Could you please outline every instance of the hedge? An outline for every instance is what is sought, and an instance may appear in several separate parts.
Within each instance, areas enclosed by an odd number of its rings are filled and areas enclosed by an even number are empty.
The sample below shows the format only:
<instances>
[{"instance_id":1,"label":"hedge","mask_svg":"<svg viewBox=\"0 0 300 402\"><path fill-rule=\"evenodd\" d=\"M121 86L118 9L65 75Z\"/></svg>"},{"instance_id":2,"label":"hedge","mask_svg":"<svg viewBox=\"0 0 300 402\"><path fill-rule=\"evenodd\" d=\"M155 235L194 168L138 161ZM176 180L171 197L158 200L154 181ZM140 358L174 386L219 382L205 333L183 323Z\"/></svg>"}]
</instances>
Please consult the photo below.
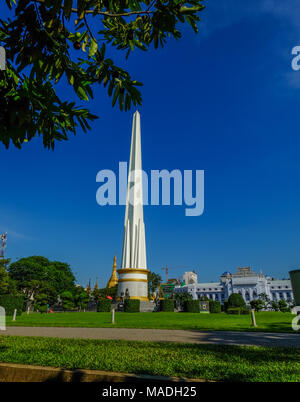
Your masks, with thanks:
<instances>
[{"instance_id":1,"label":"hedge","mask_svg":"<svg viewBox=\"0 0 300 402\"><path fill-rule=\"evenodd\" d=\"M221 311L221 303L218 301L210 301L209 304L209 309L210 313L220 313Z\"/></svg>"},{"instance_id":2,"label":"hedge","mask_svg":"<svg viewBox=\"0 0 300 402\"><path fill-rule=\"evenodd\" d=\"M240 308L238 307L230 307L232 308L228 308L226 312L228 313L226 314L240 314Z\"/></svg>"},{"instance_id":3,"label":"hedge","mask_svg":"<svg viewBox=\"0 0 300 402\"><path fill-rule=\"evenodd\" d=\"M0 295L0 306L4 307L5 309L5 314L8 315L13 315L15 309L17 309L17 315L21 315L22 311L23 311L24 301L24 297L22 296L2 295Z\"/></svg>"},{"instance_id":4,"label":"hedge","mask_svg":"<svg viewBox=\"0 0 300 402\"><path fill-rule=\"evenodd\" d=\"M140 300L128 299L126 299L124 305L124 311L127 312L140 312Z\"/></svg>"},{"instance_id":5,"label":"hedge","mask_svg":"<svg viewBox=\"0 0 300 402\"><path fill-rule=\"evenodd\" d=\"M240 310L240 314L244 314L245 315L250 314L250 313L249 309L245 308L241 308Z\"/></svg>"},{"instance_id":6,"label":"hedge","mask_svg":"<svg viewBox=\"0 0 300 402\"><path fill-rule=\"evenodd\" d=\"M172 299L163 299L165 300L161 300L160 305L160 310L166 312L174 312L174 300Z\"/></svg>"},{"instance_id":7,"label":"hedge","mask_svg":"<svg viewBox=\"0 0 300 402\"><path fill-rule=\"evenodd\" d=\"M111 310L111 301L108 299L101 299L103 300L99 300L97 306L97 312L110 312Z\"/></svg>"},{"instance_id":8,"label":"hedge","mask_svg":"<svg viewBox=\"0 0 300 402\"><path fill-rule=\"evenodd\" d=\"M199 313L200 311L200 305L199 300L186 300L184 304L184 311L186 312Z\"/></svg>"}]
</instances>

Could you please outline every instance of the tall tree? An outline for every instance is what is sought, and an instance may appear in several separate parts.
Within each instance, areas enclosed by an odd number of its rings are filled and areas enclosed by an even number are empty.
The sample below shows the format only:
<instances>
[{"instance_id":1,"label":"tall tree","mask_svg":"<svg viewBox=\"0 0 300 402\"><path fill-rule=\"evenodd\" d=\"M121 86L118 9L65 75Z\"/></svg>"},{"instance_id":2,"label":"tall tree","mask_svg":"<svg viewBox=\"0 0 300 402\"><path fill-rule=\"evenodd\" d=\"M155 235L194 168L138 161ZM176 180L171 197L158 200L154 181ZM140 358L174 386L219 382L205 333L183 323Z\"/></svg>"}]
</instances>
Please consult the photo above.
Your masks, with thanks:
<instances>
[{"instance_id":1,"label":"tall tree","mask_svg":"<svg viewBox=\"0 0 300 402\"><path fill-rule=\"evenodd\" d=\"M118 103L120 110L129 110L131 106L141 104L141 94L137 88L142 84L131 77L127 71L117 66L107 54L107 47L126 52L126 59L135 48L145 51L153 44L156 49L164 46L169 38L180 39L184 23L188 24L197 32L198 13L203 9L202 0L66 0L5 0L11 11L11 19L0 20L0 43L6 49L7 62L6 71L0 71L0 139L7 148L11 142L19 149L27 141L38 135L42 136L44 147L53 148L56 141L67 140L70 133L75 134L78 124L85 131L91 128L89 123L96 118L88 109L76 106L75 102L71 102L60 99L55 86L64 78L72 87L80 100L87 101L94 96L92 87L99 84L105 87L112 100L112 106Z\"/></svg>"},{"instance_id":2,"label":"tall tree","mask_svg":"<svg viewBox=\"0 0 300 402\"><path fill-rule=\"evenodd\" d=\"M55 261L51 262L47 258L39 256L30 256L32 257L23 258L14 263L10 264L8 269L11 278L16 281L18 289L24 293L29 298L34 298L35 295L39 293L47 294L50 300L56 299L57 296L64 291L73 291L75 278L68 264Z\"/></svg>"}]
</instances>

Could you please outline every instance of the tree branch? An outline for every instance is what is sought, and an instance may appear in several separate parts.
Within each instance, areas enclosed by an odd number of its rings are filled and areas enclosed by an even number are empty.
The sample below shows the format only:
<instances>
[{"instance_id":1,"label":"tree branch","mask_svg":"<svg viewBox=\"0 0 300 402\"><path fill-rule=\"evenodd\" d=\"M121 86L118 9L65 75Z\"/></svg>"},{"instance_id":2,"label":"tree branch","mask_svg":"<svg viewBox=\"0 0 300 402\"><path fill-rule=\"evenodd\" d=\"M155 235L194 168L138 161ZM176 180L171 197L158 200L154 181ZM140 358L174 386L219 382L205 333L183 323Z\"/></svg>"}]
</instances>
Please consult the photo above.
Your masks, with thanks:
<instances>
[{"instance_id":1,"label":"tree branch","mask_svg":"<svg viewBox=\"0 0 300 402\"><path fill-rule=\"evenodd\" d=\"M148 9L149 10L134 11L122 13L113 13L102 11L89 10L85 10L84 13L85 14L96 14L111 17L124 17L134 15L142 15L144 14L149 15L153 13L153 11L151 11ZM71 8L71 12L78 14L78 9L74 8ZM44 0L36 0L40 3L44 3L46 1ZM63 9L63 6L60 7Z\"/></svg>"}]
</instances>

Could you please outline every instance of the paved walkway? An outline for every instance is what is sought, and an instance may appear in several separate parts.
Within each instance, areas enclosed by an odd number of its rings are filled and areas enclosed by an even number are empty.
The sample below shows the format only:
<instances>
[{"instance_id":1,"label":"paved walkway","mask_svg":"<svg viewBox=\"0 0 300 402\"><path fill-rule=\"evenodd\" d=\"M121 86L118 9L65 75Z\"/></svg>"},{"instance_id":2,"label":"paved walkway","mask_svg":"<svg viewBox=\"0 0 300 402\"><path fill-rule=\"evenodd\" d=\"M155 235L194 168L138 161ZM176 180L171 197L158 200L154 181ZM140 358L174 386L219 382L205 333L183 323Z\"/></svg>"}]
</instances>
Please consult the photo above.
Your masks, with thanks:
<instances>
[{"instance_id":1,"label":"paved walkway","mask_svg":"<svg viewBox=\"0 0 300 402\"><path fill-rule=\"evenodd\" d=\"M295 347L300 347L300 334L286 333L248 332L219 331L205 332L198 331L178 330L144 329L110 328L83 328L61 327L7 327L7 331L0 331L0 334L6 335L27 336L38 336L68 338L105 339L111 339L147 341L158 341L177 342L202 344L206 343L215 344L241 345L276 346Z\"/></svg>"}]
</instances>

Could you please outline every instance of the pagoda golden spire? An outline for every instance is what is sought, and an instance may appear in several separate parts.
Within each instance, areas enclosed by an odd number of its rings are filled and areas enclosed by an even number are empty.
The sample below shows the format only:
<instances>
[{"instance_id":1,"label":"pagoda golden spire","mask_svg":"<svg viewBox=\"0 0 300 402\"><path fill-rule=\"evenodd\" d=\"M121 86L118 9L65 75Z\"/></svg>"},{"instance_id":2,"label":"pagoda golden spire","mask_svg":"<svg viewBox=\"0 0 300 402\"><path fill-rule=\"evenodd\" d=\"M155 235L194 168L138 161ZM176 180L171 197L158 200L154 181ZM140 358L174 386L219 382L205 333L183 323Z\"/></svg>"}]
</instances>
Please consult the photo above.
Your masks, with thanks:
<instances>
[{"instance_id":1,"label":"pagoda golden spire","mask_svg":"<svg viewBox=\"0 0 300 402\"><path fill-rule=\"evenodd\" d=\"M117 285L118 284L117 269L117 258L115 255L114 259L113 268L112 274L108 282L106 287L109 288L111 288Z\"/></svg>"}]
</instances>

